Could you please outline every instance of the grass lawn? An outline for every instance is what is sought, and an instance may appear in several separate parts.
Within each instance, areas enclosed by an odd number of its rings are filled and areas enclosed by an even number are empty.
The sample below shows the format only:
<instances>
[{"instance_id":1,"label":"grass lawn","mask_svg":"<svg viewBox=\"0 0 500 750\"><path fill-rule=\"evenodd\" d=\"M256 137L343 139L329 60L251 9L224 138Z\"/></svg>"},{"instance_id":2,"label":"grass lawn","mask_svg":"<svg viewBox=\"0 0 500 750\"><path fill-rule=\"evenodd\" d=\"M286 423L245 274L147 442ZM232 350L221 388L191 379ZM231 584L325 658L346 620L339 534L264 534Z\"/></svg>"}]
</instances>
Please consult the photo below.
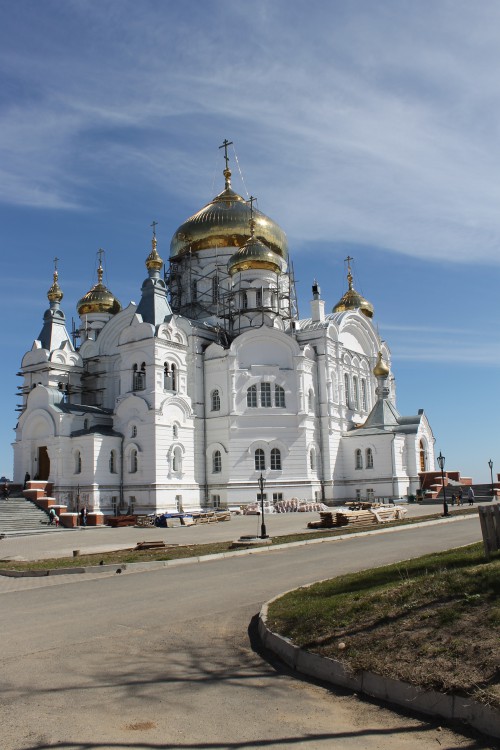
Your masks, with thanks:
<instances>
[{"instance_id":1,"label":"grass lawn","mask_svg":"<svg viewBox=\"0 0 500 750\"><path fill-rule=\"evenodd\" d=\"M342 661L356 671L363 669L437 690L464 694L500 709L500 552L485 561L482 543L422 558L342 577L291 592L273 603L269 609L268 626L307 650Z\"/></svg>"},{"instance_id":2,"label":"grass lawn","mask_svg":"<svg viewBox=\"0 0 500 750\"><path fill-rule=\"evenodd\" d=\"M215 543L184 545L176 544L165 548L139 551L132 549L91 554L82 554L77 557L53 558L36 561L17 561L0 560L0 569L21 571L93 566L101 564L121 564L139 562L162 561L224 553L232 549L232 542L213 542ZM291 534L272 537L272 545L300 542L311 539L328 539L336 536L369 531L366 527L361 529L354 526L337 528L330 530L312 530ZM383 527L402 526L430 521L442 516L440 511L428 515L384 524ZM462 510L461 515L477 514L477 508L466 508ZM381 526L374 526L371 530L379 530Z\"/></svg>"}]
</instances>

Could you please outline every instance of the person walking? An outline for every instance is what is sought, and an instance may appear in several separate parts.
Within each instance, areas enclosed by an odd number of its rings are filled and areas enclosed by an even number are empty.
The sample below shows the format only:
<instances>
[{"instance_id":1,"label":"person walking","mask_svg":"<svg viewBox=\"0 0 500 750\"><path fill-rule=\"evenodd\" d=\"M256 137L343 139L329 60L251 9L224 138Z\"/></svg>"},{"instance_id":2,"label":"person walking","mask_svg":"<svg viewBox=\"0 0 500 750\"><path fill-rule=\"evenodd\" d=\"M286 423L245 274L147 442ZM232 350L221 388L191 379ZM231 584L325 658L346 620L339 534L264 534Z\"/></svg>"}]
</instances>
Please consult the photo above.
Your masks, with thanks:
<instances>
[{"instance_id":1,"label":"person walking","mask_svg":"<svg viewBox=\"0 0 500 750\"><path fill-rule=\"evenodd\" d=\"M7 483L5 483L2 490L2 495L4 500L8 500L10 495L10 492L9 487Z\"/></svg>"},{"instance_id":2,"label":"person walking","mask_svg":"<svg viewBox=\"0 0 500 750\"><path fill-rule=\"evenodd\" d=\"M457 505L460 506L462 505L463 493L462 489L460 489L458 493L457 500Z\"/></svg>"},{"instance_id":3,"label":"person walking","mask_svg":"<svg viewBox=\"0 0 500 750\"><path fill-rule=\"evenodd\" d=\"M52 506L49 510L49 525L54 525L55 523L56 527L57 527L59 520L56 512L54 508Z\"/></svg>"},{"instance_id":4,"label":"person walking","mask_svg":"<svg viewBox=\"0 0 500 750\"><path fill-rule=\"evenodd\" d=\"M468 498L469 504L470 506L474 504L474 497L475 497L473 489L471 485L468 490Z\"/></svg>"},{"instance_id":5,"label":"person walking","mask_svg":"<svg viewBox=\"0 0 500 750\"><path fill-rule=\"evenodd\" d=\"M86 528L87 522L87 509L85 505L81 508L80 514L81 526Z\"/></svg>"}]
</instances>

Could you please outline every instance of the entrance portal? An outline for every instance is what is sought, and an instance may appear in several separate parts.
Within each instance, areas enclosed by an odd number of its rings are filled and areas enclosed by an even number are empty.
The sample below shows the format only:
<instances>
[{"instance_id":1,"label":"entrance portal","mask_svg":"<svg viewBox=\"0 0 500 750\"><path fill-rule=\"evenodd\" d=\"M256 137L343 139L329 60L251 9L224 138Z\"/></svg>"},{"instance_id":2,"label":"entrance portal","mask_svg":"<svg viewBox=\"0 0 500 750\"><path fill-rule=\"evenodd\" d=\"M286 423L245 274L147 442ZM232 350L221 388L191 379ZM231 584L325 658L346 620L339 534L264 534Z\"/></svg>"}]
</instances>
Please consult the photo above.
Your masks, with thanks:
<instances>
[{"instance_id":1,"label":"entrance portal","mask_svg":"<svg viewBox=\"0 0 500 750\"><path fill-rule=\"evenodd\" d=\"M50 472L50 461L47 450L47 446L40 446L38 449L38 478L41 480L48 480Z\"/></svg>"}]
</instances>

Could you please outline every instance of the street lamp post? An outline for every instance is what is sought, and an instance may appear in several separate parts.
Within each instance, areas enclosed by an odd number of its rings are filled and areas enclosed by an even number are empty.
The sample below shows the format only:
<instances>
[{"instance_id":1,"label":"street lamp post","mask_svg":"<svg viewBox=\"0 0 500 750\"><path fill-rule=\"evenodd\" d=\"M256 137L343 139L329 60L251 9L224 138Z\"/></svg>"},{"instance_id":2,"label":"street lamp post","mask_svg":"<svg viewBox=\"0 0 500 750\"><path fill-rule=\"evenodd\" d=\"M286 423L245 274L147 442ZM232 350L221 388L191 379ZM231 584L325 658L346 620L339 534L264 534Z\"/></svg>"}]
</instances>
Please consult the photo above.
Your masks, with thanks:
<instances>
[{"instance_id":1,"label":"street lamp post","mask_svg":"<svg viewBox=\"0 0 500 750\"><path fill-rule=\"evenodd\" d=\"M491 493L493 499L495 495L493 476L493 462L491 459L488 461L488 465L490 469L491 483Z\"/></svg>"},{"instance_id":2,"label":"street lamp post","mask_svg":"<svg viewBox=\"0 0 500 750\"><path fill-rule=\"evenodd\" d=\"M443 490L443 516L448 516L449 515L447 502L446 497L446 491L444 474L445 458L440 451L440 455L436 458L441 471L442 484Z\"/></svg>"},{"instance_id":3,"label":"street lamp post","mask_svg":"<svg viewBox=\"0 0 500 750\"><path fill-rule=\"evenodd\" d=\"M261 539L265 539L268 538L264 517L264 486L266 481L261 472L258 482L260 492L261 514Z\"/></svg>"}]
</instances>

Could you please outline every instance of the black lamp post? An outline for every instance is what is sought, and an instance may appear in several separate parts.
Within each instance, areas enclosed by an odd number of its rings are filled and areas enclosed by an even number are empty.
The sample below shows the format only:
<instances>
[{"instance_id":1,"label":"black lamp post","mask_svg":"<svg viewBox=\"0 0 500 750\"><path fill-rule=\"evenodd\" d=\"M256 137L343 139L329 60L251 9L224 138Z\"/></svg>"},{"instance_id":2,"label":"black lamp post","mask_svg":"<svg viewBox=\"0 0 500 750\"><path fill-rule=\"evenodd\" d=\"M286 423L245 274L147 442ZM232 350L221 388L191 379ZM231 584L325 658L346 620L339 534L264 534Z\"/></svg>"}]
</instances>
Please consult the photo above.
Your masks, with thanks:
<instances>
[{"instance_id":1,"label":"black lamp post","mask_svg":"<svg viewBox=\"0 0 500 750\"><path fill-rule=\"evenodd\" d=\"M449 516L447 501L446 500L446 491L444 474L445 458L440 452L439 456L437 457L437 461L441 471L442 484L443 488L443 516Z\"/></svg>"},{"instance_id":2,"label":"black lamp post","mask_svg":"<svg viewBox=\"0 0 500 750\"><path fill-rule=\"evenodd\" d=\"M495 495L494 487L493 474L493 462L491 459L488 461L488 465L490 469L491 483L491 491L492 499Z\"/></svg>"},{"instance_id":3,"label":"black lamp post","mask_svg":"<svg viewBox=\"0 0 500 750\"><path fill-rule=\"evenodd\" d=\"M260 492L261 512L261 539L264 539L268 538L264 517L264 486L266 481L261 472L258 482Z\"/></svg>"}]
</instances>

